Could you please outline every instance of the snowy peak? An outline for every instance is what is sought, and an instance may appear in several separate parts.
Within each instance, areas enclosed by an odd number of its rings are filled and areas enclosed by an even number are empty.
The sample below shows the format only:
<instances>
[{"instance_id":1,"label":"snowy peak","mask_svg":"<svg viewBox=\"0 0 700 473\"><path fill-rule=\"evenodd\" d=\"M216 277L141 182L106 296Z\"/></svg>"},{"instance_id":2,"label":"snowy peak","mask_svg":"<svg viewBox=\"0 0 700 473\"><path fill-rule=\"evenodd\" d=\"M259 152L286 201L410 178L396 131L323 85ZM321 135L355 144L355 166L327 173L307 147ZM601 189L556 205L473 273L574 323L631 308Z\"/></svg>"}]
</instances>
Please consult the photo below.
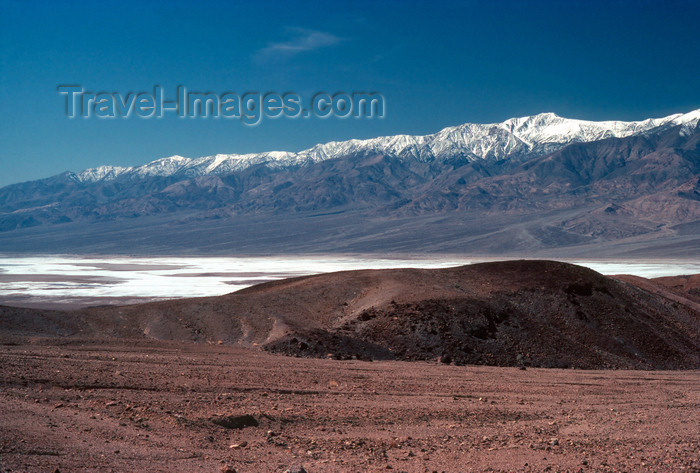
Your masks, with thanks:
<instances>
[{"instance_id":1,"label":"snowy peak","mask_svg":"<svg viewBox=\"0 0 700 473\"><path fill-rule=\"evenodd\" d=\"M590 142L613 137L620 138L657 131L667 127L681 125L681 133L689 133L697 126L700 119L700 109L683 114L675 114L667 117L634 122L612 121L602 121L598 122L564 118L550 112L525 117L511 118L500 123L484 124L466 124L446 128L434 134L421 136L401 135L380 137L366 140L351 140L321 144L299 152L274 151L244 155L220 154L193 159L180 156L167 157L136 167L101 166L72 175L73 179L82 182L108 181L117 179L180 175L184 177L231 174L258 165L274 168L302 166L326 160L350 157L356 155L382 154L408 160L425 161L448 159L458 157L474 161L478 160L529 159L553 152L573 143Z\"/></svg>"},{"instance_id":2,"label":"snowy peak","mask_svg":"<svg viewBox=\"0 0 700 473\"><path fill-rule=\"evenodd\" d=\"M168 157L157 160L136 168L134 170L139 176L168 176L176 173L182 169L185 166L190 163L191 159L176 155L174 156Z\"/></svg>"},{"instance_id":3,"label":"snowy peak","mask_svg":"<svg viewBox=\"0 0 700 473\"><path fill-rule=\"evenodd\" d=\"M133 168L129 167L107 166L100 166L96 168L90 168L76 174L70 174L71 178L79 182L92 182L112 180L123 174L132 170Z\"/></svg>"}]
</instances>

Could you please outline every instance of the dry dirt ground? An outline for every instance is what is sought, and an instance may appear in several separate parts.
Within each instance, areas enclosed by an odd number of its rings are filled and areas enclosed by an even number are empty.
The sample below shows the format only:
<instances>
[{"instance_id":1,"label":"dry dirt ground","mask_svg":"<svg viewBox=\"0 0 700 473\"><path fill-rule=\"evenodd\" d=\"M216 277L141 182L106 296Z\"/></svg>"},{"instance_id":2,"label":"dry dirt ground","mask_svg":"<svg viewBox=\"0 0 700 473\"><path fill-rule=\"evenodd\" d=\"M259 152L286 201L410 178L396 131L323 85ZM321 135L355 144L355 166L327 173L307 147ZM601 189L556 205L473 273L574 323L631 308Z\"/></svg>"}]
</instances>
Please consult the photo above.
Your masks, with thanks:
<instances>
[{"instance_id":1,"label":"dry dirt ground","mask_svg":"<svg viewBox=\"0 0 700 473\"><path fill-rule=\"evenodd\" d=\"M696 371L596 371L444 365L433 362L343 361L286 357L249 349L184 342L90 342L36 339L0 345L0 451L2 472L220 472L229 467L240 473L297 471L326 472L608 471L700 471L700 373ZM258 425L233 430L213 423L212 417L248 414Z\"/></svg>"}]
</instances>

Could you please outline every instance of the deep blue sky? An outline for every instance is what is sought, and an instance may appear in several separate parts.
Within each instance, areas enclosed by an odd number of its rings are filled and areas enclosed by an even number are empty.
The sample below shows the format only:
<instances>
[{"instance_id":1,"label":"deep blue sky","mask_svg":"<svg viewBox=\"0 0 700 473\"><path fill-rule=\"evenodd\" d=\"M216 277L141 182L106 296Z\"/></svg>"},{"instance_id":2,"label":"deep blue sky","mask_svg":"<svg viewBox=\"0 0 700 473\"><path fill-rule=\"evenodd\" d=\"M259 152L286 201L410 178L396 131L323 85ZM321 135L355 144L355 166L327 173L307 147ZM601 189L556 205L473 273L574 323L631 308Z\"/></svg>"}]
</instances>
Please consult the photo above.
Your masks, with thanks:
<instances>
[{"instance_id":1,"label":"deep blue sky","mask_svg":"<svg viewBox=\"0 0 700 473\"><path fill-rule=\"evenodd\" d=\"M465 122L491 122L548 111L572 118L634 120L700 109L700 1L535 0L440 2L399 1L245 2L205 1L62 1L0 0L0 185L50 176L69 169L75 171L104 164L136 165L174 154L196 157L218 153L241 153L271 150L301 150L319 142L402 133L425 134ZM386 116L383 120L333 119L268 119L253 128L234 120L180 119L173 115L160 119L67 119L64 113L64 98L55 91L60 84L79 84L87 90L125 93L147 91L159 83L171 96L179 83L191 90L217 92L292 91L308 97L319 91L378 91L386 98Z\"/></svg>"}]
</instances>

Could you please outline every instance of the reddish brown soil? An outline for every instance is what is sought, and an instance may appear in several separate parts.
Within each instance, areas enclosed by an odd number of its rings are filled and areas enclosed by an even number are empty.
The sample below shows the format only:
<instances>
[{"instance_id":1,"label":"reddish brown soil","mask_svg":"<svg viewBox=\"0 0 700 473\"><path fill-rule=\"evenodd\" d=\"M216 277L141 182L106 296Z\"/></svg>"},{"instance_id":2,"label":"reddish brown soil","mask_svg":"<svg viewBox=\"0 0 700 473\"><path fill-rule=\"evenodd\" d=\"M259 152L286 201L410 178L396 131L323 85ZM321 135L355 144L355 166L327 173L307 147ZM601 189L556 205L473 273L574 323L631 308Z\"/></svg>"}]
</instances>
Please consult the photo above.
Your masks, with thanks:
<instances>
[{"instance_id":1,"label":"reddish brown soil","mask_svg":"<svg viewBox=\"0 0 700 473\"><path fill-rule=\"evenodd\" d=\"M658 283L683 294L687 297L699 303L700 303L700 274L693 275L690 275L667 277L653 279Z\"/></svg>"},{"instance_id":2,"label":"reddish brown soil","mask_svg":"<svg viewBox=\"0 0 700 473\"><path fill-rule=\"evenodd\" d=\"M189 343L137 342L94 344L60 340L35 340L25 345L0 345L0 452L3 472L217 472L226 464L240 472L279 472L301 464L309 473L395 471L415 472L502 471L656 471L660 472L699 471L700 372L597 371L446 366L438 363L389 361L373 362L322 360L276 356L255 350ZM224 428L210 421L215 415L252 415L259 425L236 430Z\"/></svg>"}]
</instances>

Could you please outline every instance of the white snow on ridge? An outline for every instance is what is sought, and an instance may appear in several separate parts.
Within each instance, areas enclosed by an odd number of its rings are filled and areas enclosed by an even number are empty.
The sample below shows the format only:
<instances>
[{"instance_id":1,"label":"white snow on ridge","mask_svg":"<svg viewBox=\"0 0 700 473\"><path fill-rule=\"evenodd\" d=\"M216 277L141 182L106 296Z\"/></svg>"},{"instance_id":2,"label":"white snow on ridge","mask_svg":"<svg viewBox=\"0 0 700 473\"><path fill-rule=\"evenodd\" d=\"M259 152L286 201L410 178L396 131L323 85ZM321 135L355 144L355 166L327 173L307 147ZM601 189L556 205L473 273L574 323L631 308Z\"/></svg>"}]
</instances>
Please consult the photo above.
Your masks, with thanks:
<instances>
[{"instance_id":1,"label":"white snow on ridge","mask_svg":"<svg viewBox=\"0 0 700 473\"><path fill-rule=\"evenodd\" d=\"M319 144L298 153L279 151L240 155L232 154L220 154L193 159L177 156L163 158L138 167L103 166L85 170L72 176L78 182L110 181L119 178L140 178L148 176L162 176L181 175L185 177L197 177L207 175L222 175L238 172L255 165L262 165L272 168L297 166L359 154L385 154L408 160L426 161L454 157L460 157L471 160L498 160L516 157L521 159L539 156L578 142L590 142L613 137L621 138L660 130L665 127L681 125L681 133L688 133L700 122L700 109L684 114L676 114L666 117L635 122L607 121L598 122L563 118L553 113L544 113L532 116L508 119L501 123L485 124L466 124L446 128L434 134L421 136L401 135L381 137L364 140L351 140Z\"/></svg>"},{"instance_id":2,"label":"white snow on ridge","mask_svg":"<svg viewBox=\"0 0 700 473\"><path fill-rule=\"evenodd\" d=\"M132 170L132 167L104 166L99 166L101 167L87 169L74 175L75 179L81 182L95 182L103 180L112 180L121 175Z\"/></svg>"}]
</instances>

